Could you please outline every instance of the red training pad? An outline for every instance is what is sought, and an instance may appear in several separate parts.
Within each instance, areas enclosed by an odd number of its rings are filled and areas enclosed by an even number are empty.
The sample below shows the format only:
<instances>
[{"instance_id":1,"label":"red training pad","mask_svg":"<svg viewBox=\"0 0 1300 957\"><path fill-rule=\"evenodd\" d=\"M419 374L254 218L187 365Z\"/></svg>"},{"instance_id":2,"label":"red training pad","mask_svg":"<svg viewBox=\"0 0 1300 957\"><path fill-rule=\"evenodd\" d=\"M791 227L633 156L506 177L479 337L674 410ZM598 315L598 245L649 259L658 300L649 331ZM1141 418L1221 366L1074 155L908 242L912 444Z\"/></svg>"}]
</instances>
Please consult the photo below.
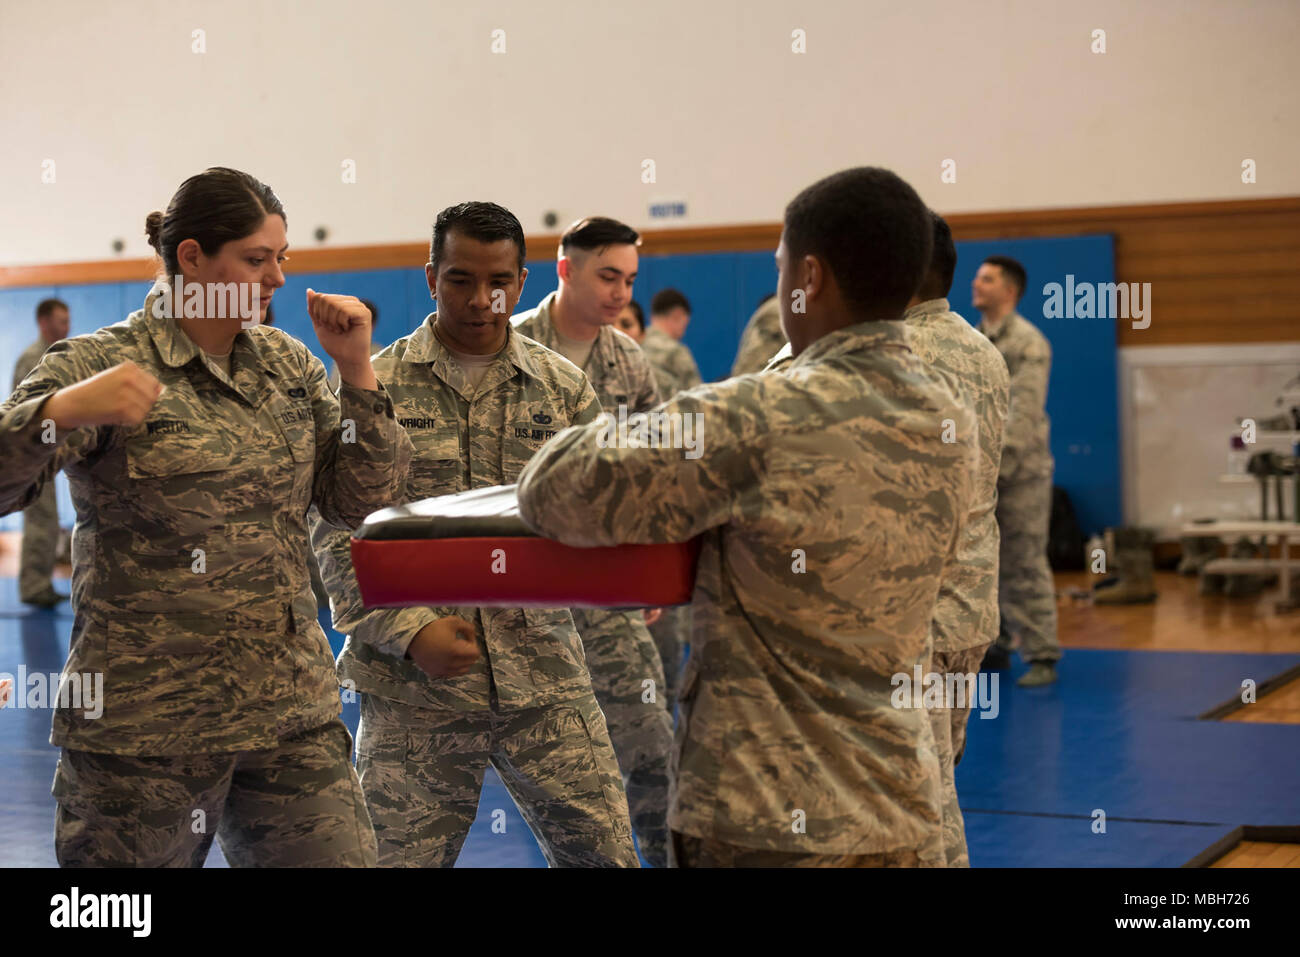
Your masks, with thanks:
<instances>
[{"instance_id":1,"label":"red training pad","mask_svg":"<svg viewBox=\"0 0 1300 957\"><path fill-rule=\"evenodd\" d=\"M575 548L541 537L477 537L465 538L375 540L352 538L352 561L364 603L367 607L450 606L454 605L551 608L667 606L691 601L700 541L676 544Z\"/></svg>"}]
</instances>

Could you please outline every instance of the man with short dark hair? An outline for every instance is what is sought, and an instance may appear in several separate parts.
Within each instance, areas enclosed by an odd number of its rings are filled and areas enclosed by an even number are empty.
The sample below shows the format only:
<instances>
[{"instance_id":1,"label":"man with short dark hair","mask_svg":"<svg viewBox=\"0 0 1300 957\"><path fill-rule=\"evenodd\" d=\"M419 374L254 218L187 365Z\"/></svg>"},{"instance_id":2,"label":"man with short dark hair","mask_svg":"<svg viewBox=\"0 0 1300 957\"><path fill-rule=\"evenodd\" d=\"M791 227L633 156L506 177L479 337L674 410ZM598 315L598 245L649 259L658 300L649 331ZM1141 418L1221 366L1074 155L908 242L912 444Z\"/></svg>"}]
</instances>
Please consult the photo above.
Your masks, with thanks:
<instances>
[{"instance_id":1,"label":"man with short dark hair","mask_svg":"<svg viewBox=\"0 0 1300 957\"><path fill-rule=\"evenodd\" d=\"M1056 681L1056 663L1062 655L1057 636L1057 616L1054 583L1046 554L1051 512L1053 461L1049 445L1049 424L1045 409L1051 361L1051 348L1043 334L1016 310L1028 284L1024 265L1007 256L989 256L981 265L972 283L972 302L982 316L979 328L1001 352L1010 375L1010 397L998 483L997 520L1001 534L999 589L1001 633L990 655L990 666L1005 666L1010 639L1019 636L1021 656L1031 667L1016 683L1026 687L1046 685Z\"/></svg>"},{"instance_id":2,"label":"man with short dark hair","mask_svg":"<svg viewBox=\"0 0 1300 957\"><path fill-rule=\"evenodd\" d=\"M998 634L998 569L999 533L995 514L1003 429L1009 402L1009 378L1004 359L990 341L949 307L948 298L958 257L948 224L936 213L930 212L935 238L928 272L904 314L913 351L952 387L976 425L979 457L971 506L949 565L943 571L933 618L934 654L929 672L938 675L947 687L963 687L964 676L978 674L983 656ZM943 841L947 866L970 866L954 774L964 749L967 721L973 703L964 692L960 700L946 700L929 709L943 784Z\"/></svg>"},{"instance_id":3,"label":"man with short dark hair","mask_svg":"<svg viewBox=\"0 0 1300 957\"><path fill-rule=\"evenodd\" d=\"M640 345L651 364L662 398L669 398L679 392L701 384L702 379L690 350L681 342L691 318L690 304L685 295L676 289L666 288L656 293L652 300L650 325Z\"/></svg>"},{"instance_id":4,"label":"man with short dark hair","mask_svg":"<svg viewBox=\"0 0 1300 957\"><path fill-rule=\"evenodd\" d=\"M660 402L650 364L638 345L613 325L630 299L638 265L639 234L625 224L606 217L590 217L574 223L561 237L556 264L560 287L537 306L513 319L518 331L561 353L587 375L605 413L617 417L647 411ZM667 709L667 687L660 654L640 612L576 608L572 612L582 639L596 696L604 713L625 780L628 804L642 855L654 866L664 866L668 859L667 807L673 719ZM575 523L590 521L586 516L574 516Z\"/></svg>"},{"instance_id":5,"label":"man with short dark hair","mask_svg":"<svg viewBox=\"0 0 1300 957\"><path fill-rule=\"evenodd\" d=\"M512 318L513 326L558 352L586 372L606 410L617 414L617 404L628 405L630 412L652 407L659 400L652 373L639 347L614 329L616 318L630 299L638 265L639 233L622 223L606 217L589 217L572 224L561 237L557 258L558 290L545 297L539 305ZM608 395L602 393L602 384L608 384Z\"/></svg>"},{"instance_id":6,"label":"man with short dark hair","mask_svg":"<svg viewBox=\"0 0 1300 957\"><path fill-rule=\"evenodd\" d=\"M942 866L940 777L930 719L912 700L895 707L895 687L931 662L933 613L941 579L968 511L976 454L975 423L952 390L911 351L901 317L928 265L932 238L926 207L911 187L887 169L859 168L832 175L802 191L787 207L778 253L780 317L793 351L788 367L681 393L657 410L670 416L700 416L706 431L698 458L664 447L608 448L599 424L561 432L524 468L519 487L520 514L537 532L575 546L677 542L703 536L693 601L692 651L681 696L671 820L676 861L683 866Z\"/></svg>"},{"instance_id":7,"label":"man with short dark hair","mask_svg":"<svg viewBox=\"0 0 1300 957\"><path fill-rule=\"evenodd\" d=\"M348 533L315 521L312 538L333 603L334 627L349 636L338 663L346 687L362 692L356 763L378 841L381 866L453 866L475 817L487 763L493 764L552 866L637 866L621 776L572 618L566 609L427 607L365 610L351 567ZM555 430L593 421L601 410L591 386L571 364L511 328L509 321L526 279L524 231L512 213L495 204L474 202L447 208L438 215L425 276L438 307L416 330L374 355L372 364L415 448L402 502L514 482L525 463Z\"/></svg>"},{"instance_id":8,"label":"man with short dark hair","mask_svg":"<svg viewBox=\"0 0 1300 957\"><path fill-rule=\"evenodd\" d=\"M55 483L47 481L38 497L23 512L23 528L20 552L19 593L22 603L50 609L68 598L67 594L56 591L53 585L53 574L60 533ZM56 342L67 337L70 326L70 314L66 303L56 298L47 298L37 304L36 318L39 334L38 339L25 349L15 364L12 389L16 390L23 379L38 365L46 350Z\"/></svg>"}]
</instances>

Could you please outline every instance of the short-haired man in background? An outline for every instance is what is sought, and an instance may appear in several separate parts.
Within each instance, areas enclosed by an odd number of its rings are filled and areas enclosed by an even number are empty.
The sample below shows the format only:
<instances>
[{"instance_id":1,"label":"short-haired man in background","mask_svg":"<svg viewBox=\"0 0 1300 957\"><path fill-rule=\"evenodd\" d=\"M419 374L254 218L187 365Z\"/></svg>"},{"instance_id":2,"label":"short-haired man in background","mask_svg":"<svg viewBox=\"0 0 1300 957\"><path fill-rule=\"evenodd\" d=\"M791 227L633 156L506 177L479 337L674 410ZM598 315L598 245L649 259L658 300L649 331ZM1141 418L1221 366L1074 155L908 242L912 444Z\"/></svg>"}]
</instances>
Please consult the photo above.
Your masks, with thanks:
<instances>
[{"instance_id":1,"label":"short-haired man in background","mask_svg":"<svg viewBox=\"0 0 1300 957\"><path fill-rule=\"evenodd\" d=\"M972 283L972 301L982 317L979 328L1003 355L1010 377L1010 401L1004 434L996 514L1000 532L999 600L1002 632L990 655L990 665L1002 664L1011 636L1019 637L1021 656L1031 667L1016 683L1026 687L1050 684L1056 680L1056 663L1061 656L1057 633L1057 616L1054 583L1047 557L1054 464L1049 445L1049 424L1045 409L1051 362L1051 347L1042 333L1016 310L1028 284L1024 265L1007 256L990 256L983 261Z\"/></svg>"},{"instance_id":2,"label":"short-haired man in background","mask_svg":"<svg viewBox=\"0 0 1300 957\"><path fill-rule=\"evenodd\" d=\"M689 349L681 341L691 319L690 305L685 295L676 289L666 288L656 293L652 300L650 325L640 344L652 367L661 397L666 400L677 393L701 384L701 377L696 363Z\"/></svg>"},{"instance_id":3,"label":"short-haired man in background","mask_svg":"<svg viewBox=\"0 0 1300 957\"><path fill-rule=\"evenodd\" d=\"M574 223L561 237L556 265L560 286L536 307L512 319L519 331L563 355L587 375L605 413L618 417L622 406L628 415L649 410L660 402L650 364L638 344L615 328L616 319L630 300L638 265L639 234L625 224L605 217L590 217ZM585 650L593 687L608 724L610 734L625 780L628 805L642 855L655 867L667 864L667 807L673 722L667 708L666 685L660 654L640 612L576 608L572 612Z\"/></svg>"},{"instance_id":4,"label":"short-haired man in background","mask_svg":"<svg viewBox=\"0 0 1300 957\"><path fill-rule=\"evenodd\" d=\"M60 535L55 482L47 481L38 497L23 512L23 528L20 553L19 594L23 603L45 608L50 608L69 598L67 594L56 591L53 585L53 573ZM12 389L16 389L21 381L38 365L46 350L56 342L67 337L70 326L70 314L66 303L56 298L46 298L37 305L36 318L39 334L38 339L25 349L15 364Z\"/></svg>"}]
</instances>

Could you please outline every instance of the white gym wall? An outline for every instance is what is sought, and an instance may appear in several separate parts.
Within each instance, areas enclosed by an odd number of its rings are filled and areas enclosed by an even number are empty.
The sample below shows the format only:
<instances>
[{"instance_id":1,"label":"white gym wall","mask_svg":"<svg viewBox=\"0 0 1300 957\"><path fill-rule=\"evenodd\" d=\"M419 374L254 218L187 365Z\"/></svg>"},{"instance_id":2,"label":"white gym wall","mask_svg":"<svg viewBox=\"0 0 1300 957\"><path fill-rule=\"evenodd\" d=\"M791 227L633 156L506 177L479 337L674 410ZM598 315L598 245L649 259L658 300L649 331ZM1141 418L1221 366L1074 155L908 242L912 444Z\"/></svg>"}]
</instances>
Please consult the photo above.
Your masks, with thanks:
<instances>
[{"instance_id":1,"label":"white gym wall","mask_svg":"<svg viewBox=\"0 0 1300 957\"><path fill-rule=\"evenodd\" d=\"M562 221L597 211L646 227L650 199L684 199L687 225L774 221L795 191L835 168L868 163L890 166L916 185L930 204L944 212L1264 197L1300 193L1300 124L1296 120L1300 18L1290 0L1129 2L809 2L805 0L661 0L629 3L433 2L418 0L227 1L4 0L0 8L0 210L0 264L110 259L114 237L125 240L124 256L147 256L142 220L187 176L216 163L247 169L277 189L289 211L291 243L309 247L317 225L327 225L331 245L421 240L436 209L463 199L492 199L514 209L529 232L547 231L541 216L553 209ZM1242 160L1256 160L1257 183L1241 183ZM943 160L956 160L956 183L939 182ZM645 159L654 160L656 183L641 182ZM355 160L356 183L343 183L344 161ZM1097 29L1105 31L1106 53L1092 53ZM805 53L792 52L795 30L804 31Z\"/></svg>"}]
</instances>

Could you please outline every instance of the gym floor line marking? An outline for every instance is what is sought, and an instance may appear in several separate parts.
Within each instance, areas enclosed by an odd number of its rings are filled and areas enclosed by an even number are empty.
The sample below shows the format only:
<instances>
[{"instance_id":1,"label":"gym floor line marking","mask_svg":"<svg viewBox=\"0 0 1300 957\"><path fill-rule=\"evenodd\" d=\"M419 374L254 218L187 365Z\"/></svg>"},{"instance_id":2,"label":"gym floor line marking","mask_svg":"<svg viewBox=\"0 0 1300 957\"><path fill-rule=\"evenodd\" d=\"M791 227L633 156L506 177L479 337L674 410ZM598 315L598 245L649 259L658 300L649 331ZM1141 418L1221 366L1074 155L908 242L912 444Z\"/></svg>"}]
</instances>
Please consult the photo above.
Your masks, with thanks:
<instances>
[{"instance_id":1,"label":"gym floor line marking","mask_svg":"<svg viewBox=\"0 0 1300 957\"><path fill-rule=\"evenodd\" d=\"M961 808L963 814L973 813L1079 820L1092 821L1094 816L1086 814L1065 814L1045 812L1033 812L971 808ZM1106 822L1147 823L1169 825L1211 827L1230 826L1223 822L1208 822L1124 817L1107 815Z\"/></svg>"}]
</instances>

